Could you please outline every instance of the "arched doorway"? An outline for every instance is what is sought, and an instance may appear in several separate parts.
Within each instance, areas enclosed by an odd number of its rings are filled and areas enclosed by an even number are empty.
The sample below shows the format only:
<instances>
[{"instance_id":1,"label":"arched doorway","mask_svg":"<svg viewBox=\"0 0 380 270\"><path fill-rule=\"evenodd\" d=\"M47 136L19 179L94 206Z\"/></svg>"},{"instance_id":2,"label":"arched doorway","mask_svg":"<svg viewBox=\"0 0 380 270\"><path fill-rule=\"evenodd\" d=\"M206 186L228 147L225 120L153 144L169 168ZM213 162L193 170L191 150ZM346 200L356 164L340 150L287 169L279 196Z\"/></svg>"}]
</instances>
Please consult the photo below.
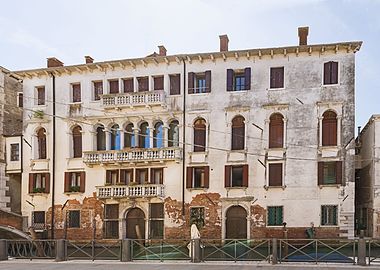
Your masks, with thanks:
<instances>
[{"instance_id":1,"label":"arched doorway","mask_svg":"<svg viewBox=\"0 0 380 270\"><path fill-rule=\"evenodd\" d=\"M245 209L243 207L239 206L232 206L227 210L226 215L226 239L246 239L247 237L247 213Z\"/></svg>"},{"instance_id":2,"label":"arched doorway","mask_svg":"<svg viewBox=\"0 0 380 270\"><path fill-rule=\"evenodd\" d=\"M145 215L143 211L141 209L137 208L132 208L127 212L126 219L126 238L133 239L145 239Z\"/></svg>"}]
</instances>

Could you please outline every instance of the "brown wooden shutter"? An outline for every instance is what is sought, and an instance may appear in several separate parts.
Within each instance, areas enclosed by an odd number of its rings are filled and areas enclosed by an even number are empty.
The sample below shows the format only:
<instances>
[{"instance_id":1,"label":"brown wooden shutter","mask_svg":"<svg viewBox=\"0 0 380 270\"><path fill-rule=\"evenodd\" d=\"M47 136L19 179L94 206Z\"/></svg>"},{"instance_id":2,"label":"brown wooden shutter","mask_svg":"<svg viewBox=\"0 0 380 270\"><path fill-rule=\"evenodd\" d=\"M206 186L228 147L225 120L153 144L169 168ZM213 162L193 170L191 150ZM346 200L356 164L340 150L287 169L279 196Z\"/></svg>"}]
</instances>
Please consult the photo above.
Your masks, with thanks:
<instances>
[{"instance_id":1,"label":"brown wooden shutter","mask_svg":"<svg viewBox=\"0 0 380 270\"><path fill-rule=\"evenodd\" d=\"M41 105L45 105L45 87L41 87L37 88L38 99L38 103L36 104Z\"/></svg>"},{"instance_id":2,"label":"brown wooden shutter","mask_svg":"<svg viewBox=\"0 0 380 270\"><path fill-rule=\"evenodd\" d=\"M330 84L331 84L331 62L326 62L328 63L324 63L324 83L325 85Z\"/></svg>"},{"instance_id":3,"label":"brown wooden shutter","mask_svg":"<svg viewBox=\"0 0 380 270\"><path fill-rule=\"evenodd\" d=\"M111 172L112 171L108 170L106 172L106 184L112 184L112 181Z\"/></svg>"},{"instance_id":4,"label":"brown wooden shutter","mask_svg":"<svg viewBox=\"0 0 380 270\"><path fill-rule=\"evenodd\" d=\"M250 90L251 88L251 69L252 68L248 67L244 69L246 70L244 72L245 78L245 90Z\"/></svg>"},{"instance_id":5,"label":"brown wooden shutter","mask_svg":"<svg viewBox=\"0 0 380 270\"><path fill-rule=\"evenodd\" d=\"M209 188L209 175L210 171L209 166L204 166L204 188Z\"/></svg>"},{"instance_id":6,"label":"brown wooden shutter","mask_svg":"<svg viewBox=\"0 0 380 270\"><path fill-rule=\"evenodd\" d=\"M70 178L71 174L70 172L65 172L64 175L64 192L70 192L70 188L71 182L70 184L71 176Z\"/></svg>"},{"instance_id":7,"label":"brown wooden shutter","mask_svg":"<svg viewBox=\"0 0 380 270\"><path fill-rule=\"evenodd\" d=\"M81 173L80 171L80 192L85 192L85 186L86 180L85 182L86 174L83 170Z\"/></svg>"},{"instance_id":8,"label":"brown wooden shutter","mask_svg":"<svg viewBox=\"0 0 380 270\"><path fill-rule=\"evenodd\" d=\"M50 193L50 173L45 173L45 193Z\"/></svg>"},{"instance_id":9,"label":"brown wooden shutter","mask_svg":"<svg viewBox=\"0 0 380 270\"><path fill-rule=\"evenodd\" d=\"M270 118L269 129L269 148L282 148L283 146L283 142L284 128L283 119L282 115L275 113L277 114L273 114Z\"/></svg>"},{"instance_id":10,"label":"brown wooden shutter","mask_svg":"<svg viewBox=\"0 0 380 270\"><path fill-rule=\"evenodd\" d=\"M336 114L333 112L326 112L323 114L322 127L322 146L336 146L337 144L337 123Z\"/></svg>"},{"instance_id":11,"label":"brown wooden shutter","mask_svg":"<svg viewBox=\"0 0 380 270\"><path fill-rule=\"evenodd\" d=\"M227 80L226 84L227 88L227 91L233 91L233 83L234 71L231 69L227 69Z\"/></svg>"},{"instance_id":12,"label":"brown wooden shutter","mask_svg":"<svg viewBox=\"0 0 380 270\"><path fill-rule=\"evenodd\" d=\"M118 182L125 184L127 184L125 180L125 176L127 172L125 171L127 170L121 169L120 172L120 181Z\"/></svg>"},{"instance_id":13,"label":"brown wooden shutter","mask_svg":"<svg viewBox=\"0 0 380 270\"><path fill-rule=\"evenodd\" d=\"M192 184L193 172L193 168L191 167L187 167L186 182L186 188L192 188Z\"/></svg>"},{"instance_id":14,"label":"brown wooden shutter","mask_svg":"<svg viewBox=\"0 0 380 270\"><path fill-rule=\"evenodd\" d=\"M337 84L338 82L338 62L331 62L331 84Z\"/></svg>"},{"instance_id":15,"label":"brown wooden shutter","mask_svg":"<svg viewBox=\"0 0 380 270\"><path fill-rule=\"evenodd\" d=\"M180 94L180 75L178 74L174 74L176 75L170 75L170 95L176 95Z\"/></svg>"},{"instance_id":16,"label":"brown wooden shutter","mask_svg":"<svg viewBox=\"0 0 380 270\"><path fill-rule=\"evenodd\" d=\"M323 185L324 181L324 162L318 162L318 185Z\"/></svg>"},{"instance_id":17,"label":"brown wooden shutter","mask_svg":"<svg viewBox=\"0 0 380 270\"><path fill-rule=\"evenodd\" d=\"M81 85L79 84L74 84L72 85L73 97L73 102L81 102Z\"/></svg>"},{"instance_id":18,"label":"brown wooden shutter","mask_svg":"<svg viewBox=\"0 0 380 270\"><path fill-rule=\"evenodd\" d=\"M205 150L206 131L205 129L198 128L194 128L194 152L204 152Z\"/></svg>"},{"instance_id":19,"label":"brown wooden shutter","mask_svg":"<svg viewBox=\"0 0 380 270\"><path fill-rule=\"evenodd\" d=\"M134 92L134 82L133 78L127 78L129 79L124 79L123 82L123 87L124 93L129 93Z\"/></svg>"},{"instance_id":20,"label":"brown wooden shutter","mask_svg":"<svg viewBox=\"0 0 380 270\"><path fill-rule=\"evenodd\" d=\"M243 180L242 185L244 187L248 187L248 165L243 165L243 171L242 176Z\"/></svg>"},{"instance_id":21,"label":"brown wooden shutter","mask_svg":"<svg viewBox=\"0 0 380 270\"><path fill-rule=\"evenodd\" d=\"M194 72L189 72L188 75L188 92L189 94L193 94L194 92L194 82L195 76Z\"/></svg>"},{"instance_id":22,"label":"brown wooden shutter","mask_svg":"<svg viewBox=\"0 0 380 270\"><path fill-rule=\"evenodd\" d=\"M208 69L205 73L205 80L206 88L206 92L211 92L211 71L209 70Z\"/></svg>"},{"instance_id":23,"label":"brown wooden shutter","mask_svg":"<svg viewBox=\"0 0 380 270\"><path fill-rule=\"evenodd\" d=\"M34 186L34 178L35 180L34 175L33 173L29 173L29 193L33 193L34 188L35 184Z\"/></svg>"},{"instance_id":24,"label":"brown wooden shutter","mask_svg":"<svg viewBox=\"0 0 380 270\"><path fill-rule=\"evenodd\" d=\"M284 86L284 67L279 67L281 68L277 68L277 88L283 88Z\"/></svg>"},{"instance_id":25,"label":"brown wooden shutter","mask_svg":"<svg viewBox=\"0 0 380 270\"><path fill-rule=\"evenodd\" d=\"M229 165L225 165L225 187L230 187L231 185L231 166Z\"/></svg>"},{"instance_id":26,"label":"brown wooden shutter","mask_svg":"<svg viewBox=\"0 0 380 270\"><path fill-rule=\"evenodd\" d=\"M276 75L275 68L270 68L270 88L275 88L276 82Z\"/></svg>"},{"instance_id":27,"label":"brown wooden shutter","mask_svg":"<svg viewBox=\"0 0 380 270\"><path fill-rule=\"evenodd\" d=\"M164 169L162 167L161 169L161 174L160 175L159 184L163 184L164 173Z\"/></svg>"},{"instance_id":28,"label":"brown wooden shutter","mask_svg":"<svg viewBox=\"0 0 380 270\"><path fill-rule=\"evenodd\" d=\"M342 184L342 161L337 161L336 164L336 183L338 184Z\"/></svg>"},{"instance_id":29,"label":"brown wooden shutter","mask_svg":"<svg viewBox=\"0 0 380 270\"><path fill-rule=\"evenodd\" d=\"M158 76L160 77L154 77L154 90L163 90L164 88L164 77L162 76Z\"/></svg>"},{"instance_id":30,"label":"brown wooden shutter","mask_svg":"<svg viewBox=\"0 0 380 270\"><path fill-rule=\"evenodd\" d=\"M72 133L73 139L73 150L74 158L77 158L82 157L82 138L81 129L78 127L77 127L73 129L73 135Z\"/></svg>"},{"instance_id":31,"label":"brown wooden shutter","mask_svg":"<svg viewBox=\"0 0 380 270\"><path fill-rule=\"evenodd\" d=\"M118 80L112 80L114 81L109 81L110 90L110 94L114 94L119 93L119 84Z\"/></svg>"},{"instance_id":32,"label":"brown wooden shutter","mask_svg":"<svg viewBox=\"0 0 380 270\"><path fill-rule=\"evenodd\" d=\"M282 176L283 164L281 163L276 163L274 164L269 164L269 186L282 186Z\"/></svg>"}]
</instances>

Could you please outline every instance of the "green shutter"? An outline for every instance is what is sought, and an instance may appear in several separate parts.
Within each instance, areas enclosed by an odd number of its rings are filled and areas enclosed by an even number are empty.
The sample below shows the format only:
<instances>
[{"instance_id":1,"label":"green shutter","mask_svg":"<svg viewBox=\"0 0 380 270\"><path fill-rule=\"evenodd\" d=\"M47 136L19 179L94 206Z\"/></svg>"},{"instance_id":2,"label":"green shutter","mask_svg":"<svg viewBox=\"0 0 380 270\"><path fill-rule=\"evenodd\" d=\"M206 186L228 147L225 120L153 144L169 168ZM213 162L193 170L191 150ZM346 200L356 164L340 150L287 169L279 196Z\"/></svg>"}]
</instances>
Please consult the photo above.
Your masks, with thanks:
<instances>
[{"instance_id":1,"label":"green shutter","mask_svg":"<svg viewBox=\"0 0 380 270\"><path fill-rule=\"evenodd\" d=\"M333 215L333 224L331 225L337 225L337 206L333 206L331 207L332 209L333 214L332 212Z\"/></svg>"},{"instance_id":2,"label":"green shutter","mask_svg":"<svg viewBox=\"0 0 380 270\"><path fill-rule=\"evenodd\" d=\"M271 226L275 225L275 211L274 207L268 207L268 225Z\"/></svg>"},{"instance_id":3,"label":"green shutter","mask_svg":"<svg viewBox=\"0 0 380 270\"><path fill-rule=\"evenodd\" d=\"M281 206L271 206L273 207L268 207L267 212L268 210L268 223L267 221L268 226L278 226L282 225L283 221L283 207Z\"/></svg>"},{"instance_id":4,"label":"green shutter","mask_svg":"<svg viewBox=\"0 0 380 270\"><path fill-rule=\"evenodd\" d=\"M280 205L279 207L276 207L276 225L282 225L283 221L283 209Z\"/></svg>"}]
</instances>

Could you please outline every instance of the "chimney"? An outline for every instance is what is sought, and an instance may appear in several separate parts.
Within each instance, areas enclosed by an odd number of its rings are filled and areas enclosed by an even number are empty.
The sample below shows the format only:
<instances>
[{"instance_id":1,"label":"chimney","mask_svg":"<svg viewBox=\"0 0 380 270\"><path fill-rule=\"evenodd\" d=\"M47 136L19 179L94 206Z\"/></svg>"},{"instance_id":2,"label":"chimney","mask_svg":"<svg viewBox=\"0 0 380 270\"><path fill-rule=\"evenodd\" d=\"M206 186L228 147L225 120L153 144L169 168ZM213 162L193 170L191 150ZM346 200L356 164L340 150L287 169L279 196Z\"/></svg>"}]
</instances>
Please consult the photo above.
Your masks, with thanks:
<instances>
[{"instance_id":1,"label":"chimney","mask_svg":"<svg viewBox=\"0 0 380 270\"><path fill-rule=\"evenodd\" d=\"M159 50L159 56L166 56L167 51L165 47L163 45L159 45L161 46L158 46Z\"/></svg>"},{"instance_id":2,"label":"chimney","mask_svg":"<svg viewBox=\"0 0 380 270\"><path fill-rule=\"evenodd\" d=\"M64 66L64 63L59 60L58 59L54 57L49 57L51 58L47 58L47 66L48 68L55 67L59 67Z\"/></svg>"},{"instance_id":3,"label":"chimney","mask_svg":"<svg viewBox=\"0 0 380 270\"><path fill-rule=\"evenodd\" d=\"M227 35L221 35L219 36L220 40L220 52L228 51L228 46L229 40Z\"/></svg>"},{"instance_id":4,"label":"chimney","mask_svg":"<svg viewBox=\"0 0 380 270\"><path fill-rule=\"evenodd\" d=\"M299 27L298 30L299 43L300 47L302 45L307 45L307 39L309 31L309 27Z\"/></svg>"},{"instance_id":5,"label":"chimney","mask_svg":"<svg viewBox=\"0 0 380 270\"><path fill-rule=\"evenodd\" d=\"M94 62L94 59L90 56L85 56L85 62L86 64L90 64Z\"/></svg>"}]
</instances>

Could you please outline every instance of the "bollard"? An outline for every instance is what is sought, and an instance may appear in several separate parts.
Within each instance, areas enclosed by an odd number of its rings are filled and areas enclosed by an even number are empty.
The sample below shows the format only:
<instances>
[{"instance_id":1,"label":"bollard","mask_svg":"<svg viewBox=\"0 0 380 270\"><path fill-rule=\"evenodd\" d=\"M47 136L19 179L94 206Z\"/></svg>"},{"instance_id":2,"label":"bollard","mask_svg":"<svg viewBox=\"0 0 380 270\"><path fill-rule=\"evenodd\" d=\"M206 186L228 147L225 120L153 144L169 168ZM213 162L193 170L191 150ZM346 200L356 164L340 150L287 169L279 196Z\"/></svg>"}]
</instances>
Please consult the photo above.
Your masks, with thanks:
<instances>
[{"instance_id":1,"label":"bollard","mask_svg":"<svg viewBox=\"0 0 380 270\"><path fill-rule=\"evenodd\" d=\"M7 249L7 244L6 240L2 239L0 241L0 261L7 260L8 260Z\"/></svg>"},{"instance_id":2,"label":"bollard","mask_svg":"<svg viewBox=\"0 0 380 270\"><path fill-rule=\"evenodd\" d=\"M122 242L122 248L121 261L124 262L128 262L132 261L132 251L131 253L132 240L130 239L123 239Z\"/></svg>"},{"instance_id":3,"label":"bollard","mask_svg":"<svg viewBox=\"0 0 380 270\"><path fill-rule=\"evenodd\" d=\"M67 253L66 255L67 247L67 243L65 239L60 239L56 240L56 260L54 260L58 262L63 261L67 261Z\"/></svg>"},{"instance_id":4,"label":"bollard","mask_svg":"<svg viewBox=\"0 0 380 270\"><path fill-rule=\"evenodd\" d=\"M277 240L278 239L274 238L272 240L272 264L276 264L278 263L277 244Z\"/></svg>"},{"instance_id":5,"label":"bollard","mask_svg":"<svg viewBox=\"0 0 380 270\"><path fill-rule=\"evenodd\" d=\"M357 264L361 266L366 266L366 240L364 238L360 237L358 241L358 259Z\"/></svg>"},{"instance_id":6,"label":"bollard","mask_svg":"<svg viewBox=\"0 0 380 270\"><path fill-rule=\"evenodd\" d=\"M191 247L192 251L191 254L192 256L191 260L193 263L197 263L201 262L201 241L198 237L197 239L192 239L191 242Z\"/></svg>"}]
</instances>

